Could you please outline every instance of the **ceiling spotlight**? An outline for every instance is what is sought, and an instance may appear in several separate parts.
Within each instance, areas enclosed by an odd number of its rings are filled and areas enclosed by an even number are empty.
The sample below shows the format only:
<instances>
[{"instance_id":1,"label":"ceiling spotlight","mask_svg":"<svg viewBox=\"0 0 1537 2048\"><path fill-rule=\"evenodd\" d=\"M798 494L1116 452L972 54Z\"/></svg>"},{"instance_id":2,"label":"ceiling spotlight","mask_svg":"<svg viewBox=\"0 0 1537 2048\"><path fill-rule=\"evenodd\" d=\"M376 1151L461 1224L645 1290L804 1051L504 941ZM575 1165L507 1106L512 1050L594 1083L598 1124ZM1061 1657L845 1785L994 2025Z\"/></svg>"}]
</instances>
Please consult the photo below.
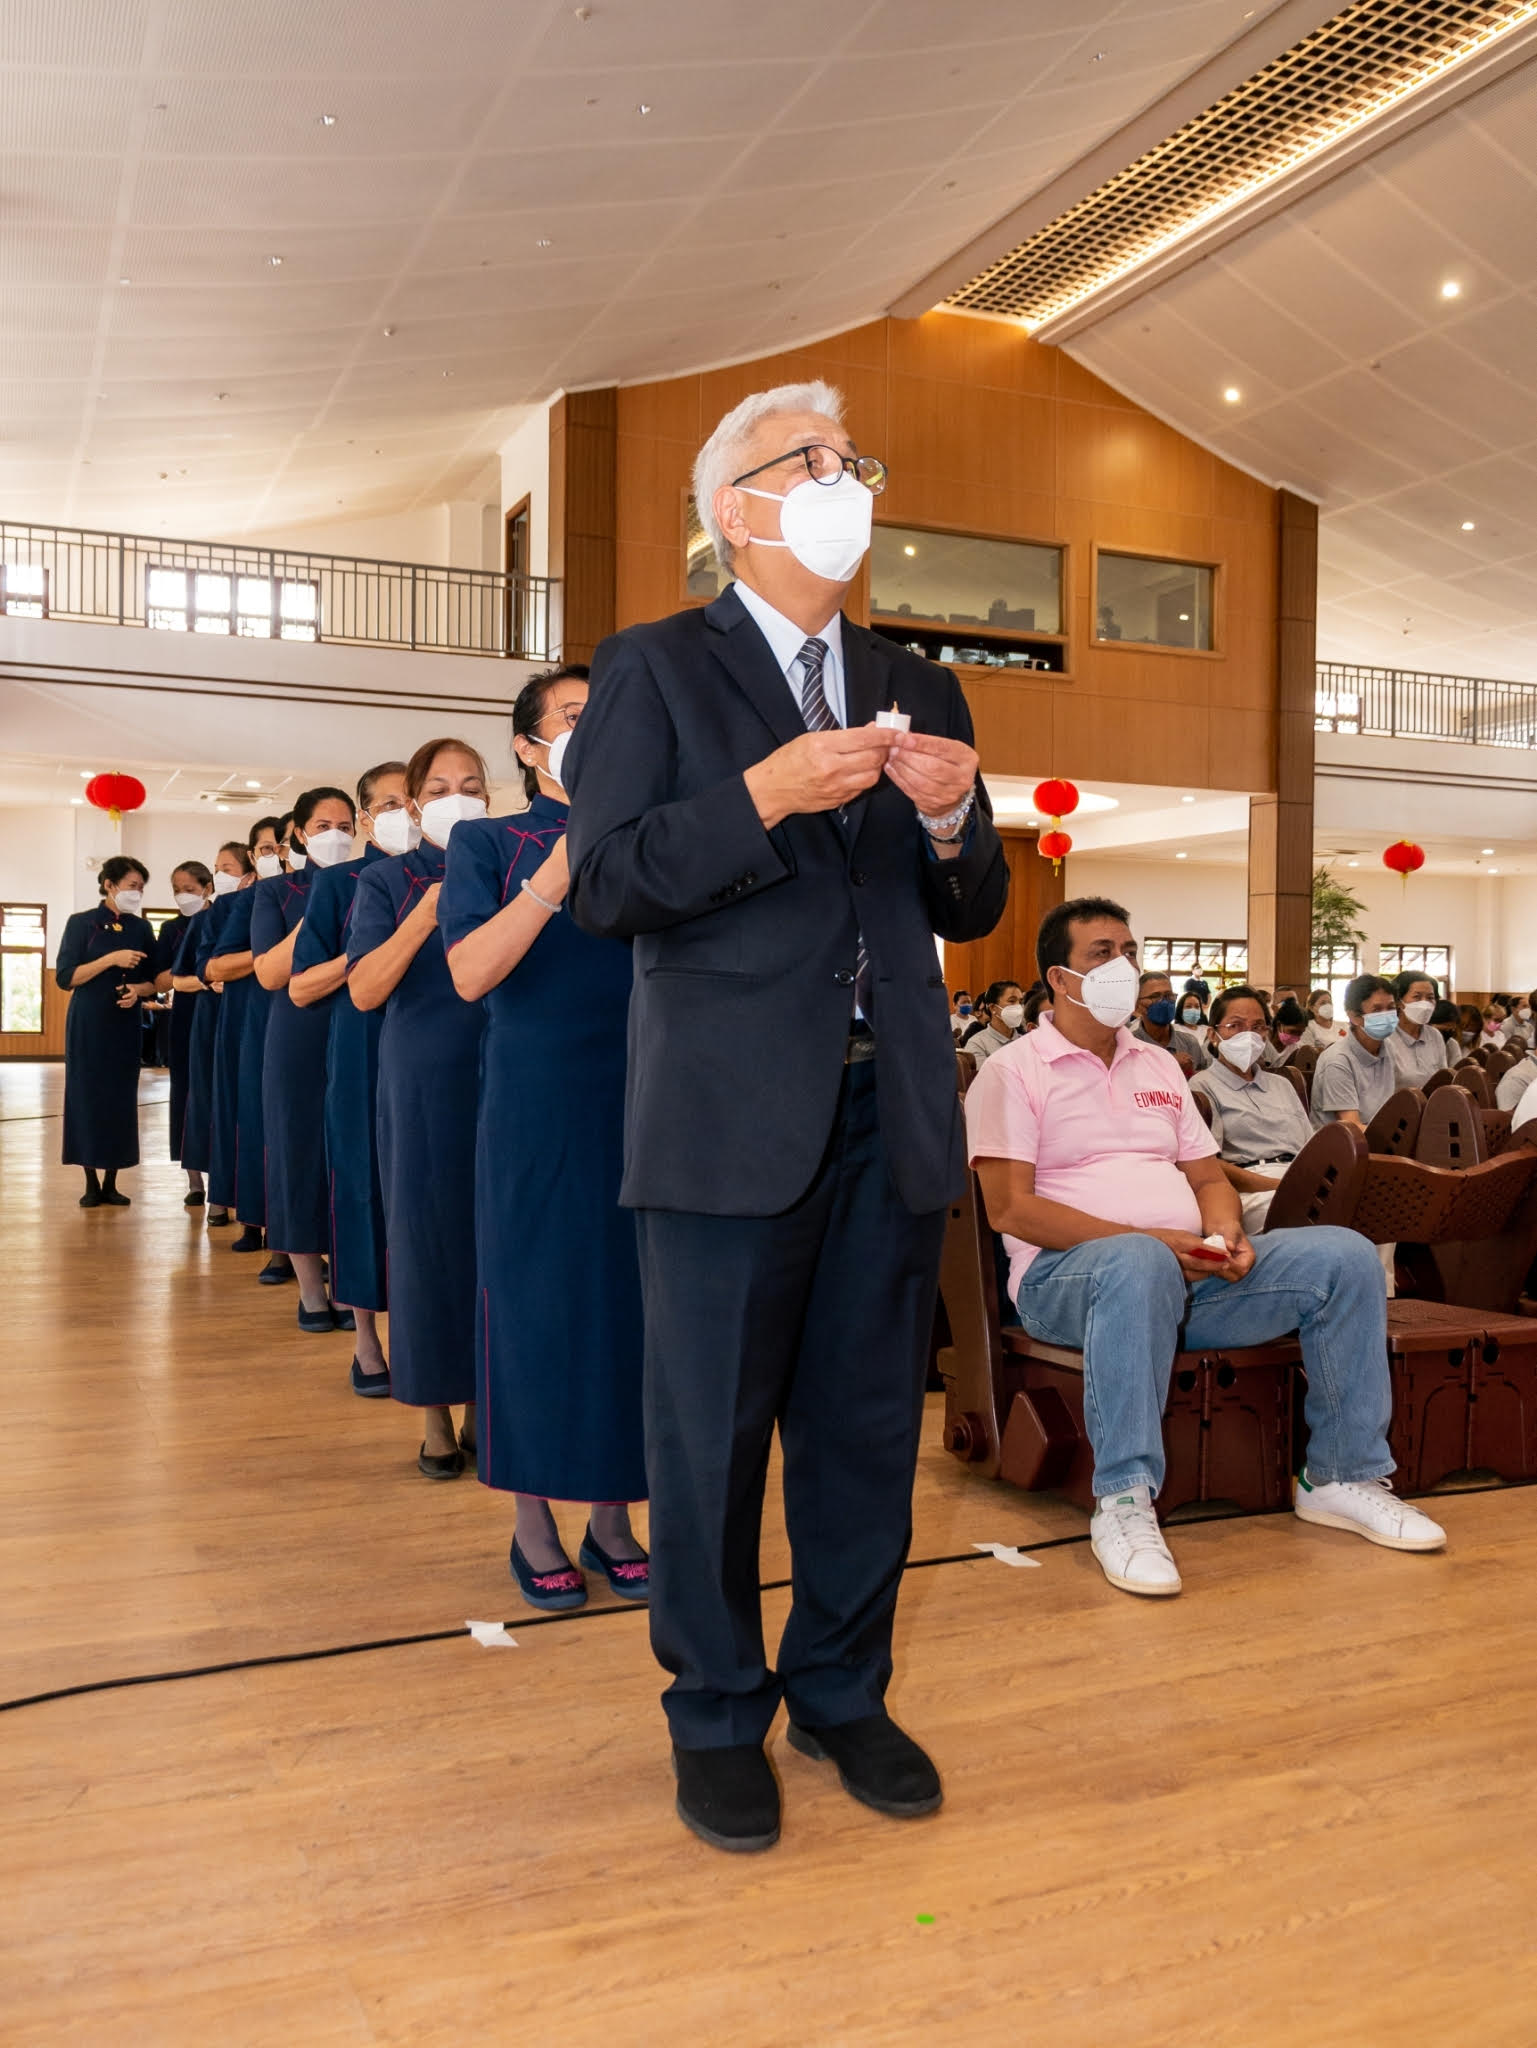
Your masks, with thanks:
<instances>
[{"instance_id":1,"label":"ceiling spotlight","mask_svg":"<svg viewBox=\"0 0 1537 2048\"><path fill-rule=\"evenodd\" d=\"M83 807L84 799L79 797L74 797L69 800L72 807Z\"/></svg>"},{"instance_id":2,"label":"ceiling spotlight","mask_svg":"<svg viewBox=\"0 0 1537 2048\"><path fill-rule=\"evenodd\" d=\"M118 282L120 286L127 286L131 284L131 277L124 275L120 275Z\"/></svg>"},{"instance_id":3,"label":"ceiling spotlight","mask_svg":"<svg viewBox=\"0 0 1537 2048\"><path fill-rule=\"evenodd\" d=\"M639 103L636 110L642 116L649 115L652 110L650 103Z\"/></svg>"},{"instance_id":4,"label":"ceiling spotlight","mask_svg":"<svg viewBox=\"0 0 1537 2048\"><path fill-rule=\"evenodd\" d=\"M1178 861L1182 861L1188 859L1188 853L1184 851L1175 852L1174 858Z\"/></svg>"},{"instance_id":5,"label":"ceiling spotlight","mask_svg":"<svg viewBox=\"0 0 1537 2048\"><path fill-rule=\"evenodd\" d=\"M262 786L259 779L245 779L245 787L249 790L259 790Z\"/></svg>"},{"instance_id":6,"label":"ceiling spotlight","mask_svg":"<svg viewBox=\"0 0 1537 2048\"><path fill-rule=\"evenodd\" d=\"M1235 404L1240 401L1241 393L1238 387L1230 386L1225 388L1222 395L1225 401L1230 404Z\"/></svg>"},{"instance_id":7,"label":"ceiling spotlight","mask_svg":"<svg viewBox=\"0 0 1537 2048\"><path fill-rule=\"evenodd\" d=\"M441 374L444 379L448 379L452 378L457 374L452 370L444 370Z\"/></svg>"},{"instance_id":8,"label":"ceiling spotlight","mask_svg":"<svg viewBox=\"0 0 1537 2048\"><path fill-rule=\"evenodd\" d=\"M1347 867L1352 869L1359 868L1360 864L1358 860L1349 860L1347 863Z\"/></svg>"},{"instance_id":9,"label":"ceiling spotlight","mask_svg":"<svg viewBox=\"0 0 1537 2048\"><path fill-rule=\"evenodd\" d=\"M319 125L325 128L333 128L337 123L337 118L334 114L322 113L319 117Z\"/></svg>"},{"instance_id":10,"label":"ceiling spotlight","mask_svg":"<svg viewBox=\"0 0 1537 2048\"><path fill-rule=\"evenodd\" d=\"M1495 849L1491 848L1484 848L1480 850L1482 857L1490 857L1495 853Z\"/></svg>"},{"instance_id":11,"label":"ceiling spotlight","mask_svg":"<svg viewBox=\"0 0 1537 2048\"><path fill-rule=\"evenodd\" d=\"M536 247L542 249L546 249L552 246L552 242L551 238L545 237L541 237L536 240Z\"/></svg>"},{"instance_id":12,"label":"ceiling spotlight","mask_svg":"<svg viewBox=\"0 0 1537 2048\"><path fill-rule=\"evenodd\" d=\"M915 545L911 544L906 544L903 549L904 555L910 558L915 557L917 551Z\"/></svg>"},{"instance_id":13,"label":"ceiling spotlight","mask_svg":"<svg viewBox=\"0 0 1537 2048\"><path fill-rule=\"evenodd\" d=\"M1487 871L1491 876L1498 875L1500 871L1497 867L1492 867Z\"/></svg>"},{"instance_id":14,"label":"ceiling spotlight","mask_svg":"<svg viewBox=\"0 0 1537 2048\"><path fill-rule=\"evenodd\" d=\"M393 325L386 325L382 330L384 338L393 338L398 329Z\"/></svg>"},{"instance_id":15,"label":"ceiling spotlight","mask_svg":"<svg viewBox=\"0 0 1537 2048\"><path fill-rule=\"evenodd\" d=\"M1466 520L1461 523L1461 531L1466 532L1471 532L1475 530L1475 523L1471 520Z\"/></svg>"},{"instance_id":16,"label":"ceiling spotlight","mask_svg":"<svg viewBox=\"0 0 1537 2048\"><path fill-rule=\"evenodd\" d=\"M79 771L81 778L88 780L92 778L96 771L88 770Z\"/></svg>"},{"instance_id":17,"label":"ceiling spotlight","mask_svg":"<svg viewBox=\"0 0 1537 2048\"><path fill-rule=\"evenodd\" d=\"M216 810L222 813L226 813L230 810L230 806L224 803L216 804Z\"/></svg>"},{"instance_id":18,"label":"ceiling spotlight","mask_svg":"<svg viewBox=\"0 0 1537 2048\"><path fill-rule=\"evenodd\" d=\"M220 391L215 394L216 401L223 402L229 398L230 394L228 391Z\"/></svg>"},{"instance_id":19,"label":"ceiling spotlight","mask_svg":"<svg viewBox=\"0 0 1537 2048\"><path fill-rule=\"evenodd\" d=\"M281 254L269 254L267 260L270 267L281 267L283 263L284 259Z\"/></svg>"},{"instance_id":20,"label":"ceiling spotlight","mask_svg":"<svg viewBox=\"0 0 1537 2048\"><path fill-rule=\"evenodd\" d=\"M1457 299L1461 294L1462 287L1457 280L1448 279L1440 286L1440 295L1443 300L1451 301Z\"/></svg>"},{"instance_id":21,"label":"ceiling spotlight","mask_svg":"<svg viewBox=\"0 0 1537 2048\"><path fill-rule=\"evenodd\" d=\"M1182 804L1190 805L1194 804L1196 800L1193 794L1184 794L1180 800Z\"/></svg>"}]
</instances>

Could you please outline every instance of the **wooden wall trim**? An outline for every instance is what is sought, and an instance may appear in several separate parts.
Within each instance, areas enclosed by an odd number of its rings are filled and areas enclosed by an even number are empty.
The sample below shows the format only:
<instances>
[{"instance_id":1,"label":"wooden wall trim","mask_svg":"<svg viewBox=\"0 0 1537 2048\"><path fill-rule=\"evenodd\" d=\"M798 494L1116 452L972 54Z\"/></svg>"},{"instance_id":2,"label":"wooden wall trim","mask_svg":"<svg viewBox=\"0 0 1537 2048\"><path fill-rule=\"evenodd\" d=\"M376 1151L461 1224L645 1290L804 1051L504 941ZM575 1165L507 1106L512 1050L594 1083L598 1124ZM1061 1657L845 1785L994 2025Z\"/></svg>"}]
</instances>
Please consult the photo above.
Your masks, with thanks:
<instances>
[{"instance_id":1,"label":"wooden wall trim","mask_svg":"<svg viewBox=\"0 0 1537 2048\"><path fill-rule=\"evenodd\" d=\"M550 492L549 575L560 582L561 656L566 661L589 661L598 643L616 628L617 439L618 395L616 386L563 395L550 410Z\"/></svg>"},{"instance_id":2,"label":"wooden wall trim","mask_svg":"<svg viewBox=\"0 0 1537 2048\"><path fill-rule=\"evenodd\" d=\"M1275 754L1274 793L1250 799L1248 969L1258 987L1309 986L1311 973L1311 883L1313 861L1318 513L1315 504L1285 490L1278 493Z\"/></svg>"},{"instance_id":3,"label":"wooden wall trim","mask_svg":"<svg viewBox=\"0 0 1537 2048\"><path fill-rule=\"evenodd\" d=\"M43 1030L38 1033L0 1033L0 1060L45 1059L63 1058L65 1018L70 998L69 992L58 987L53 969L45 968L43 983Z\"/></svg>"}]
</instances>

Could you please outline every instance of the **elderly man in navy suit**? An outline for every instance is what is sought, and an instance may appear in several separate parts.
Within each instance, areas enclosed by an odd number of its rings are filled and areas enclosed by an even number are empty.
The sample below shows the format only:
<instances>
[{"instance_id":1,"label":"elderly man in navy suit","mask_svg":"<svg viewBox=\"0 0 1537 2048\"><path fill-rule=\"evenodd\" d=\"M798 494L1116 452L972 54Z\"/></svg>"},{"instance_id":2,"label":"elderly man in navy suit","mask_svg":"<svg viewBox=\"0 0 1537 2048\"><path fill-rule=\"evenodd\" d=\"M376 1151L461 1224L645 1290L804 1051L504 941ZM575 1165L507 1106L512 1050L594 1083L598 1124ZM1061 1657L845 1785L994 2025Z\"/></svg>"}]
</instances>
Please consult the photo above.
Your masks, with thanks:
<instances>
[{"instance_id":1,"label":"elderly man in navy suit","mask_svg":"<svg viewBox=\"0 0 1537 2048\"><path fill-rule=\"evenodd\" d=\"M712 604L616 634L596 651L589 704L566 753L571 914L590 933L634 940L624 1202L636 1210L647 1318L645 1407L651 1510L652 1646L673 1680L665 1694L682 1820L722 1850L765 1850L779 1838L779 1788L763 1746L782 1697L795 1750L833 1765L854 1798L897 1818L932 1812L943 1796L934 1764L885 1712L894 1609L907 1551L925 1366L947 1209L964 1175L952 1034L933 936L964 943L992 930L1007 901L1008 869L979 772L968 711L955 676L850 623L839 608L867 548L884 465L854 448L835 389L813 382L751 395L721 421L697 457L693 485L701 519L734 582ZM773 1667L766 1660L759 1599L759 1538L766 1469L778 1423L793 1599Z\"/></svg>"}]
</instances>

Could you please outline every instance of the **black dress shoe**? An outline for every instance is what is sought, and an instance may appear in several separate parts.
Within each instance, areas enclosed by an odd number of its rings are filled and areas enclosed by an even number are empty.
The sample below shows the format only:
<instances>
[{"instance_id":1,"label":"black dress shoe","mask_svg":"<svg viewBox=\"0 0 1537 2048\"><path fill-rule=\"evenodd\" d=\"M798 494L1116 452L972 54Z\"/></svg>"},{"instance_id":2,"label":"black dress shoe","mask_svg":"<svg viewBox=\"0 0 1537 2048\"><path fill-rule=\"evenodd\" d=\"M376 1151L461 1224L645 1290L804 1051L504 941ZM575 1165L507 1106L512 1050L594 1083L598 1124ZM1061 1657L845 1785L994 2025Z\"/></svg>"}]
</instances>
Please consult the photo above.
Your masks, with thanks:
<instances>
[{"instance_id":1,"label":"black dress shoe","mask_svg":"<svg viewBox=\"0 0 1537 2048\"><path fill-rule=\"evenodd\" d=\"M332 1311L335 1328L342 1331L355 1332L356 1328L355 1314L351 1308L339 1307L333 1304Z\"/></svg>"},{"instance_id":2,"label":"black dress shoe","mask_svg":"<svg viewBox=\"0 0 1537 2048\"><path fill-rule=\"evenodd\" d=\"M305 1309L301 1301L297 1314L298 1328L310 1334L333 1333L337 1327L332 1309L328 1305L319 1310L311 1311Z\"/></svg>"},{"instance_id":3,"label":"black dress shoe","mask_svg":"<svg viewBox=\"0 0 1537 2048\"><path fill-rule=\"evenodd\" d=\"M387 1367L381 1372L370 1374L364 1372L355 1356L351 1366L351 1386L354 1393L363 1398L377 1399L389 1397L391 1390L390 1375Z\"/></svg>"},{"instance_id":4,"label":"black dress shoe","mask_svg":"<svg viewBox=\"0 0 1537 2048\"><path fill-rule=\"evenodd\" d=\"M93 1188L88 1187L86 1191L79 1199L79 1205L83 1208L93 1208L102 1205L104 1198L99 1187Z\"/></svg>"},{"instance_id":5,"label":"black dress shoe","mask_svg":"<svg viewBox=\"0 0 1537 2048\"><path fill-rule=\"evenodd\" d=\"M218 1209L210 1207L205 1218L206 1227L210 1229L228 1227L233 1220L228 1209Z\"/></svg>"},{"instance_id":6,"label":"black dress shoe","mask_svg":"<svg viewBox=\"0 0 1537 2048\"><path fill-rule=\"evenodd\" d=\"M682 1822L707 1844L730 1853L751 1853L769 1849L778 1842L780 1830L779 1785L761 1744L743 1744L711 1749L673 1749L673 1765L678 1784L676 1810Z\"/></svg>"},{"instance_id":7,"label":"black dress shoe","mask_svg":"<svg viewBox=\"0 0 1537 2048\"><path fill-rule=\"evenodd\" d=\"M265 1239L263 1230L246 1224L238 1237L231 1242L229 1250L234 1253L253 1253L265 1249Z\"/></svg>"},{"instance_id":8,"label":"black dress shoe","mask_svg":"<svg viewBox=\"0 0 1537 2048\"><path fill-rule=\"evenodd\" d=\"M932 1812L942 1804L943 1792L938 1772L924 1751L884 1712L828 1727L810 1728L791 1723L787 1734L790 1746L812 1759L834 1761L844 1789L853 1797L877 1811L893 1817L914 1817Z\"/></svg>"},{"instance_id":9,"label":"black dress shoe","mask_svg":"<svg viewBox=\"0 0 1537 2048\"><path fill-rule=\"evenodd\" d=\"M131 1198L114 1187L110 1188L102 1187L101 1200L103 1204L114 1206L131 1206Z\"/></svg>"},{"instance_id":10,"label":"black dress shoe","mask_svg":"<svg viewBox=\"0 0 1537 2048\"><path fill-rule=\"evenodd\" d=\"M461 1476L465 1468L465 1460L463 1452L457 1449L445 1454L429 1454L424 1443L419 1449L418 1468L423 1477L433 1480L451 1480Z\"/></svg>"},{"instance_id":11,"label":"black dress shoe","mask_svg":"<svg viewBox=\"0 0 1537 2048\"><path fill-rule=\"evenodd\" d=\"M188 1209L203 1208L206 1204L206 1193L202 1191L190 1191L184 1197L184 1207Z\"/></svg>"},{"instance_id":12,"label":"black dress shoe","mask_svg":"<svg viewBox=\"0 0 1537 2048\"><path fill-rule=\"evenodd\" d=\"M278 1253L272 1256L257 1277L259 1284L270 1285L284 1284L295 1279L294 1270L286 1254Z\"/></svg>"}]
</instances>

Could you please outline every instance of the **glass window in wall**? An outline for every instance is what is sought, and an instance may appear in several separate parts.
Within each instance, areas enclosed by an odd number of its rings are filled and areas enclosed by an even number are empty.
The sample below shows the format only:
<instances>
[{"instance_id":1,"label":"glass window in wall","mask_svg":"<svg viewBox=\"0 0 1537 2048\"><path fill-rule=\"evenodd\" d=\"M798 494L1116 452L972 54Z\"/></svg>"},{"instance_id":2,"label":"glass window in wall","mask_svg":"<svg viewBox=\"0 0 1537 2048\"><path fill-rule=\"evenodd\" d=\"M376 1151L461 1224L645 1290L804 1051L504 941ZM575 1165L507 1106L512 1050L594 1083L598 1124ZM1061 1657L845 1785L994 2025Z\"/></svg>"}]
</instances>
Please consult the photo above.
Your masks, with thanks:
<instances>
[{"instance_id":1,"label":"glass window in wall","mask_svg":"<svg viewBox=\"0 0 1537 2048\"><path fill-rule=\"evenodd\" d=\"M1062 551L1055 547L876 525L870 550L871 612L886 618L1013 633L1059 634L1062 629Z\"/></svg>"},{"instance_id":2,"label":"glass window in wall","mask_svg":"<svg viewBox=\"0 0 1537 2048\"><path fill-rule=\"evenodd\" d=\"M1423 974L1435 980L1445 997L1453 986L1453 952L1451 946L1410 944L1382 945L1379 952L1379 973L1389 980L1404 972Z\"/></svg>"},{"instance_id":3,"label":"glass window in wall","mask_svg":"<svg viewBox=\"0 0 1537 2048\"><path fill-rule=\"evenodd\" d=\"M0 611L9 616L46 617L48 592L47 569L40 565L5 563L0 565Z\"/></svg>"},{"instance_id":4,"label":"glass window in wall","mask_svg":"<svg viewBox=\"0 0 1537 2048\"><path fill-rule=\"evenodd\" d=\"M1343 1022L1345 1015L1344 997L1347 984L1361 972L1359 949L1353 946L1338 946L1330 948L1314 948L1311 957L1312 988L1328 987L1334 1005L1336 1021Z\"/></svg>"},{"instance_id":5,"label":"glass window in wall","mask_svg":"<svg viewBox=\"0 0 1537 2048\"><path fill-rule=\"evenodd\" d=\"M1166 972L1178 989L1186 979L1205 979L1214 993L1220 988L1247 980L1247 941L1234 940L1152 937L1142 941L1139 957L1142 970Z\"/></svg>"},{"instance_id":6,"label":"glass window in wall","mask_svg":"<svg viewBox=\"0 0 1537 2048\"><path fill-rule=\"evenodd\" d=\"M1211 567L1103 552L1097 556L1097 575L1095 639L1101 643L1123 643L1207 650L1213 647L1212 608L1214 572Z\"/></svg>"},{"instance_id":7,"label":"glass window in wall","mask_svg":"<svg viewBox=\"0 0 1537 2048\"><path fill-rule=\"evenodd\" d=\"M314 581L246 575L157 564L149 566L146 583L146 624L162 630L245 637L314 641L318 638L319 586Z\"/></svg>"},{"instance_id":8,"label":"glass window in wall","mask_svg":"<svg viewBox=\"0 0 1537 2048\"><path fill-rule=\"evenodd\" d=\"M43 905L7 903L0 905L0 1032L42 1032L43 973L46 950L46 913Z\"/></svg>"}]
</instances>

